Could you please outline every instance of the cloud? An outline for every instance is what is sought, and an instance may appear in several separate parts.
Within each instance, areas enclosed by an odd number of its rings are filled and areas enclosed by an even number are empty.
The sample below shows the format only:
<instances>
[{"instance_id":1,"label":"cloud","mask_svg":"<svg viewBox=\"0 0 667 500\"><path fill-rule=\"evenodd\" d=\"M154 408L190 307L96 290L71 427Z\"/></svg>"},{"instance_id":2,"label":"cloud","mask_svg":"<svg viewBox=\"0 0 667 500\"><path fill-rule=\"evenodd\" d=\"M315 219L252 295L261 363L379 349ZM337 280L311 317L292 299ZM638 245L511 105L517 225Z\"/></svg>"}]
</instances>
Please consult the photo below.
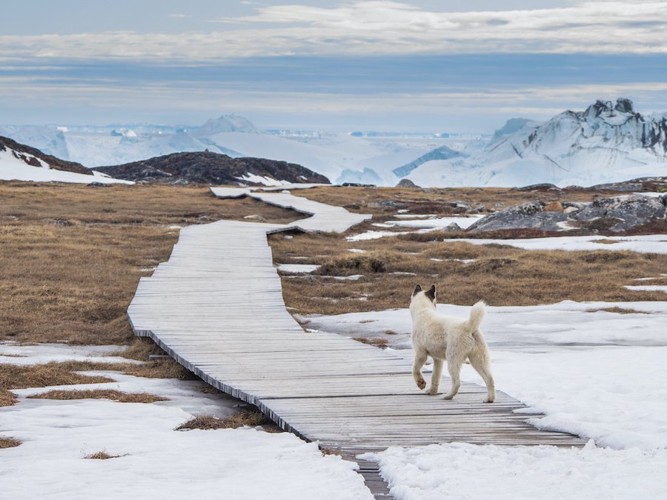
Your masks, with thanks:
<instances>
[{"instance_id":1,"label":"cloud","mask_svg":"<svg viewBox=\"0 0 667 500\"><path fill-rule=\"evenodd\" d=\"M361 56L425 54L522 53L658 53L667 54L667 39L664 35L664 27L667 23L666 1L621 2L617 1L588 1L574 3L567 7L514 10L453 12L420 8L403 2L364 0L340 3L330 8L299 4L262 7L255 6L255 15L223 18L214 21L220 27L209 33L184 33L176 35L157 33L86 33L62 35L18 36L0 36L0 60L18 60L32 58L109 58L113 59L200 62L246 57L292 55L354 55Z\"/></svg>"}]
</instances>

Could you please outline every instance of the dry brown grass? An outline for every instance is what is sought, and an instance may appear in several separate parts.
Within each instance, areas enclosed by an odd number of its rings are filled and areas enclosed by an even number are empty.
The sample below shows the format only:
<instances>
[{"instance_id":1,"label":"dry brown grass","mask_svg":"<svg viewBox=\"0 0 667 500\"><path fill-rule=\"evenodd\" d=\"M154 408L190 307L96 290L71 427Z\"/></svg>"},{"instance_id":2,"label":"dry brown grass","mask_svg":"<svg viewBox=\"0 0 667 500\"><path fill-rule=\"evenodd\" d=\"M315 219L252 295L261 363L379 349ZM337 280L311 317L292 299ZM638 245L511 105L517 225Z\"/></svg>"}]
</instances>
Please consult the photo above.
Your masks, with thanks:
<instances>
[{"instance_id":1,"label":"dry brown grass","mask_svg":"<svg viewBox=\"0 0 667 500\"><path fill-rule=\"evenodd\" d=\"M469 305L481 299L498 306L545 304L564 300L587 301L602 301L665 300L662 292L640 292L624 289L625 285L636 284L636 279L648 276L659 276L667 267L667 256L619 251L572 252L560 251L529 251L500 244L474 245L453 240L439 241L422 241L418 238L390 237L372 241L348 242L343 238L326 235L295 235L291 240L275 234L270 240L276 262L296 262L326 265L315 273L283 280L283 292L287 306L299 314L335 314L406 307L414 284L437 284L440 302ZM380 272L359 272L349 268L348 262L356 262L359 256L374 256L374 269L385 269ZM362 278L355 281L332 280L332 275L344 276L350 274L363 274ZM361 254L349 252L352 248L366 251Z\"/></svg>"},{"instance_id":2,"label":"dry brown grass","mask_svg":"<svg viewBox=\"0 0 667 500\"><path fill-rule=\"evenodd\" d=\"M266 426L272 430L274 426L270 420L258 410L253 408L244 410L227 418L221 418L210 416L199 416L192 419L179 426L174 430L205 430L228 429L234 429L247 426L249 427Z\"/></svg>"},{"instance_id":3,"label":"dry brown grass","mask_svg":"<svg viewBox=\"0 0 667 500\"><path fill-rule=\"evenodd\" d=\"M8 406L15 403L16 399L10 390L61 385L87 384L113 382L112 377L83 375L76 372L89 371L116 371L130 375L152 378L163 378L194 379L194 375L173 360L169 358L145 363L140 365L127 363L105 363L86 361L73 361L25 366L18 366L6 364L0 364L0 406ZM80 394L90 393L111 394L115 391L79 391ZM73 393L77 391L61 391ZM92 395L86 397L96 397Z\"/></svg>"},{"instance_id":4,"label":"dry brown grass","mask_svg":"<svg viewBox=\"0 0 667 500\"><path fill-rule=\"evenodd\" d=\"M110 378L102 376L90 376L78 374L75 369L72 369L70 364L64 363L48 363L48 364L25 366L17 366L4 364L0 365L0 390L18 389L44 387L60 385L68 385L113 382Z\"/></svg>"},{"instance_id":5,"label":"dry brown grass","mask_svg":"<svg viewBox=\"0 0 667 500\"><path fill-rule=\"evenodd\" d=\"M586 312L606 312L620 314L651 314L645 311L640 311L633 308L619 307L615 306L613 307L599 308L587 309Z\"/></svg>"},{"instance_id":6,"label":"dry brown grass","mask_svg":"<svg viewBox=\"0 0 667 500\"><path fill-rule=\"evenodd\" d=\"M13 393L6 389L0 389L0 407L5 406L10 406L16 403L17 399L15 395Z\"/></svg>"},{"instance_id":7,"label":"dry brown grass","mask_svg":"<svg viewBox=\"0 0 667 500\"><path fill-rule=\"evenodd\" d=\"M105 460L109 459L118 458L127 455L112 455L108 453L105 451L101 451L94 453L84 456L84 459L88 459Z\"/></svg>"},{"instance_id":8,"label":"dry brown grass","mask_svg":"<svg viewBox=\"0 0 667 500\"><path fill-rule=\"evenodd\" d=\"M354 337L353 340L366 344L370 345L384 349L388 347L389 343L388 339L380 337Z\"/></svg>"},{"instance_id":9,"label":"dry brown grass","mask_svg":"<svg viewBox=\"0 0 667 500\"><path fill-rule=\"evenodd\" d=\"M4 437L0 436L0 449L3 449L15 447L19 446L21 443L21 441L14 438L9 437Z\"/></svg>"},{"instance_id":10,"label":"dry brown grass","mask_svg":"<svg viewBox=\"0 0 667 500\"><path fill-rule=\"evenodd\" d=\"M122 403L150 403L170 400L167 398L146 393L130 393L114 390L54 390L31 396L28 398L35 399L67 400L90 399L106 399Z\"/></svg>"},{"instance_id":11,"label":"dry brown grass","mask_svg":"<svg viewBox=\"0 0 667 500\"><path fill-rule=\"evenodd\" d=\"M221 218L242 219L248 215L260 215L270 222L287 222L302 217L292 211L268 206L255 200L218 200L204 187L130 186L95 187L9 182L0 182L0 262L0 297L0 339L22 342L64 342L82 344L128 343L133 336L125 314L140 277L149 274L158 263L167 260L179 232L171 227L210 222Z\"/></svg>"},{"instance_id":12,"label":"dry brown grass","mask_svg":"<svg viewBox=\"0 0 667 500\"><path fill-rule=\"evenodd\" d=\"M581 190L545 191L523 191L507 188L433 188L423 189L327 186L295 192L295 194L320 202L344 207L353 212L370 213L379 218L392 215L399 209L409 210L410 213L418 214L452 215L465 213L467 209L459 207L459 201L467 204L473 212L487 212L519 204L533 200L540 199L548 203L559 201L590 201L598 197L613 196L619 194L612 192L594 192Z\"/></svg>"},{"instance_id":13,"label":"dry brown grass","mask_svg":"<svg viewBox=\"0 0 667 500\"><path fill-rule=\"evenodd\" d=\"M22 342L64 342L84 344L129 344L125 356L147 362L140 365L95 363L61 363L22 368L0 365L0 405L13 403L12 388L108 381L105 377L91 378L73 373L82 370L117 370L138 376L192 378L191 374L170 359L148 359L162 352L149 340L135 340L125 314L140 277L148 275L159 262L166 261L179 232L171 226L205 223L220 219L243 219L254 214L270 222L285 223L303 216L250 199L218 200L202 187L138 186L89 187L85 186L0 182L0 261L7 264L0 266L0 339ZM275 234L270 239L276 262L322 264L318 273L283 279L284 297L292 312L330 314L406 307L415 283L438 284L440 301L468 305L482 298L493 305L523 305L556 302L566 299L585 301L664 300L664 293L628 291L623 285L634 284L639 277L658 276L667 268L667 256L621 252L524 251L499 244L480 246L453 241L459 234L446 231L351 243L339 235ZM392 217L398 209L443 215L492 210L540 198L545 201L587 201L608 193L572 192L531 192L502 189L391 189L323 187L297 193L305 197L373 214L380 220ZM524 231L498 234L499 238L541 236ZM359 281L338 281L336 277L363 273ZM469 204L470 210L457 206L459 201ZM366 253L352 254L350 249L362 249Z\"/></svg>"}]
</instances>

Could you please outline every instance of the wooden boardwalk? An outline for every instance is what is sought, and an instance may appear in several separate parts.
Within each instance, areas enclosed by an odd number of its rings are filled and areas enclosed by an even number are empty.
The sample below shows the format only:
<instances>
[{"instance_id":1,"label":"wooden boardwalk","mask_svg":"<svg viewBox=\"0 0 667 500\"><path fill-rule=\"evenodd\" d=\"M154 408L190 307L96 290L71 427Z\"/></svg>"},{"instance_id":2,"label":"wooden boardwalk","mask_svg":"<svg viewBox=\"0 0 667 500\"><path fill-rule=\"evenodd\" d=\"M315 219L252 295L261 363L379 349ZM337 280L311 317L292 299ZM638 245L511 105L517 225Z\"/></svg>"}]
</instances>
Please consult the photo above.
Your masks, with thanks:
<instances>
[{"instance_id":1,"label":"wooden boardwalk","mask_svg":"<svg viewBox=\"0 0 667 500\"><path fill-rule=\"evenodd\" d=\"M381 350L334 334L305 332L286 310L283 300L280 279L274 266L266 234L294 226L224 221L184 228L168 262L160 264L151 277L142 278L128 312L135 334L150 337L181 364L218 389L257 406L282 428L353 459L359 453L382 450L390 446L413 446L456 441L484 444L580 446L584 441L571 435L539 431L526 422L527 416L513 412L525 406L500 391L495 404L484 404L485 388L466 383L454 401L424 395L416 388L411 375L411 363L396 352ZM326 216L314 216L320 229L342 230L340 219L327 222ZM364 462L366 474L372 483L374 475L373 467Z\"/></svg>"},{"instance_id":2,"label":"wooden boardwalk","mask_svg":"<svg viewBox=\"0 0 667 500\"><path fill-rule=\"evenodd\" d=\"M289 193L279 192L256 191L251 188L211 188L212 193L221 198L236 198L244 196L248 196L268 204L294 210L310 217L282 226L282 229L300 229L306 232L316 231L335 232L341 233L355 225L371 219L373 215L351 213L343 208L329 205L310 200L306 198L295 196Z\"/></svg>"}]
</instances>

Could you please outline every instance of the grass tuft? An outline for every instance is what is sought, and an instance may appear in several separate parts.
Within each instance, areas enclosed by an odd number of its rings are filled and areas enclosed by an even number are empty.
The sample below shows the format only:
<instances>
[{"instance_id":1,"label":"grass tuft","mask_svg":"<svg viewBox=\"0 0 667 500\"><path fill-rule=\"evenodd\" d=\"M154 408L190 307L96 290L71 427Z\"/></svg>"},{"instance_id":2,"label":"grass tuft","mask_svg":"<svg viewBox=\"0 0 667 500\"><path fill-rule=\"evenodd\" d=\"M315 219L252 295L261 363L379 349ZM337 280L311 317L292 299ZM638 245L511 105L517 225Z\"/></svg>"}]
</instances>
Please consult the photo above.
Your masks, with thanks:
<instances>
[{"instance_id":1,"label":"grass tuft","mask_svg":"<svg viewBox=\"0 0 667 500\"><path fill-rule=\"evenodd\" d=\"M388 347L389 343L387 339L380 337L354 337L353 340L362 343L370 345L384 349Z\"/></svg>"},{"instance_id":2,"label":"grass tuft","mask_svg":"<svg viewBox=\"0 0 667 500\"><path fill-rule=\"evenodd\" d=\"M372 255L347 254L333 258L324 263L315 273L320 275L333 276L343 276L352 274L369 273L385 273L387 270L386 256Z\"/></svg>"},{"instance_id":3,"label":"grass tuft","mask_svg":"<svg viewBox=\"0 0 667 500\"><path fill-rule=\"evenodd\" d=\"M84 456L85 457L82 458L87 459L106 460L121 457L126 455L112 455L108 453L105 451L100 451L95 453Z\"/></svg>"},{"instance_id":4,"label":"grass tuft","mask_svg":"<svg viewBox=\"0 0 667 500\"><path fill-rule=\"evenodd\" d=\"M245 410L226 418L221 418L210 416L197 416L176 428L175 430L206 430L229 429L234 429L242 427L272 426L273 424L266 416L256 409Z\"/></svg>"},{"instance_id":5,"label":"grass tuft","mask_svg":"<svg viewBox=\"0 0 667 500\"><path fill-rule=\"evenodd\" d=\"M20 440L14 438L8 437L4 437L0 436L0 449L10 448L20 446L18 445L22 444Z\"/></svg>"},{"instance_id":6,"label":"grass tuft","mask_svg":"<svg viewBox=\"0 0 667 500\"><path fill-rule=\"evenodd\" d=\"M151 403L159 401L168 401L168 398L145 393L127 393L115 390L54 390L28 397L32 399L72 400L81 399L106 399L123 403Z\"/></svg>"},{"instance_id":7,"label":"grass tuft","mask_svg":"<svg viewBox=\"0 0 667 500\"><path fill-rule=\"evenodd\" d=\"M587 309L586 312L606 312L620 314L650 314L649 312L636 310L637 309L614 306L614 307L601 308L593 309Z\"/></svg>"},{"instance_id":8,"label":"grass tuft","mask_svg":"<svg viewBox=\"0 0 667 500\"><path fill-rule=\"evenodd\" d=\"M14 405L17 401L16 397L13 393L6 389L0 389L0 407L6 406L10 406Z\"/></svg>"},{"instance_id":9,"label":"grass tuft","mask_svg":"<svg viewBox=\"0 0 667 500\"><path fill-rule=\"evenodd\" d=\"M48 364L26 366L6 365L7 364L0 365L0 390L33 388L60 385L66 385L100 383L113 382L113 379L102 376L92 376L82 375L77 373L76 363L46 363Z\"/></svg>"}]
</instances>

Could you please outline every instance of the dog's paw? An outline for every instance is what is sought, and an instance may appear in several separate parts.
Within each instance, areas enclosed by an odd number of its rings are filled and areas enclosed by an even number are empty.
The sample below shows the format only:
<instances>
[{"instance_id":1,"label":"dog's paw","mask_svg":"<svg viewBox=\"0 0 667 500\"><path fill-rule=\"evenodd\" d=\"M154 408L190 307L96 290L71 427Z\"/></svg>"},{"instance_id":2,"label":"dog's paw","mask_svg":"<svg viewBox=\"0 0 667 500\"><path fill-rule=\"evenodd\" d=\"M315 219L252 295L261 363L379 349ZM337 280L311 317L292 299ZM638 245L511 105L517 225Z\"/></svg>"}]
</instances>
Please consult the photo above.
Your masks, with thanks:
<instances>
[{"instance_id":1,"label":"dog's paw","mask_svg":"<svg viewBox=\"0 0 667 500\"><path fill-rule=\"evenodd\" d=\"M436 395L438 394L438 390L433 388L431 388L425 392L427 393L425 394L432 395Z\"/></svg>"},{"instance_id":2,"label":"dog's paw","mask_svg":"<svg viewBox=\"0 0 667 500\"><path fill-rule=\"evenodd\" d=\"M452 400L454 396L455 395L449 395L449 394L443 397L445 398L443 399L448 400Z\"/></svg>"},{"instance_id":3,"label":"dog's paw","mask_svg":"<svg viewBox=\"0 0 667 500\"><path fill-rule=\"evenodd\" d=\"M494 400L492 399L488 399L488 397L485 401L484 399L484 403L494 403Z\"/></svg>"},{"instance_id":4,"label":"dog's paw","mask_svg":"<svg viewBox=\"0 0 667 500\"><path fill-rule=\"evenodd\" d=\"M419 389L423 389L426 387L426 383L424 379L423 378L415 381Z\"/></svg>"}]
</instances>

